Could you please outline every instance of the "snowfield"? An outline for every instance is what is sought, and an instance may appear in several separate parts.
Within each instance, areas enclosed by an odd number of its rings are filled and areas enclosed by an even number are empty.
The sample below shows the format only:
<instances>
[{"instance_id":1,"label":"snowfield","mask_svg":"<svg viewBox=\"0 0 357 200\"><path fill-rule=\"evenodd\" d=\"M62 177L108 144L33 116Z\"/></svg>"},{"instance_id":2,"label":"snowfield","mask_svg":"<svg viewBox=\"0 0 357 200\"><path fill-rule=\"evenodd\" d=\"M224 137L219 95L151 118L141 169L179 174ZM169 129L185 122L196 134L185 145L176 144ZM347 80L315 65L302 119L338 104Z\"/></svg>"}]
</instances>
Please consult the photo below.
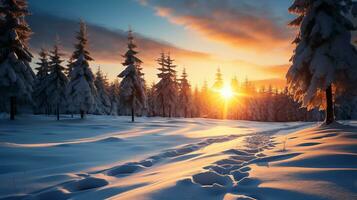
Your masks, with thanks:
<instances>
[{"instance_id":1,"label":"snowfield","mask_svg":"<svg viewBox=\"0 0 357 200\"><path fill-rule=\"evenodd\" d=\"M331 128L317 128L317 123L268 123L241 121L194 119L138 118L138 122L131 123L129 117L89 116L84 120L67 117L60 121L55 121L54 117L38 116L21 116L16 122L0 119L0 199L128 199L142 200L151 199L206 199L242 200L259 199L338 199L357 199L357 130L355 122L343 122L352 126L335 125Z\"/></svg>"}]
</instances>

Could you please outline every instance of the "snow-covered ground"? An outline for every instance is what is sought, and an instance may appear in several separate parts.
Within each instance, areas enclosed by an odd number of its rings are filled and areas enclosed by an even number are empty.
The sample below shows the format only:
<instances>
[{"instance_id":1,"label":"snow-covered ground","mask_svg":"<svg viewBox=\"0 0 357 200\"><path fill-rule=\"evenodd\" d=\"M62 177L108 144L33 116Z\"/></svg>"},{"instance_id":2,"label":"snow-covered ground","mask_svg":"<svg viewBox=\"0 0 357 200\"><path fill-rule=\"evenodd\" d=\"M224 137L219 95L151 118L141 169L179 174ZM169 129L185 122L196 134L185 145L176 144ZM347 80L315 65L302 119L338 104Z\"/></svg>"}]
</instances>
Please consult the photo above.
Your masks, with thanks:
<instances>
[{"instance_id":1,"label":"snow-covered ground","mask_svg":"<svg viewBox=\"0 0 357 200\"><path fill-rule=\"evenodd\" d=\"M138 122L132 124L127 117L90 116L85 120L66 118L58 122L51 117L37 116L22 116L16 122L0 119L0 198L15 199L102 199L166 199L223 199L227 200L240 199L287 199L331 199L356 199L357 183L357 128L342 126L337 126L333 129L313 128L317 123L265 123L241 121L193 119L138 118Z\"/></svg>"}]
</instances>

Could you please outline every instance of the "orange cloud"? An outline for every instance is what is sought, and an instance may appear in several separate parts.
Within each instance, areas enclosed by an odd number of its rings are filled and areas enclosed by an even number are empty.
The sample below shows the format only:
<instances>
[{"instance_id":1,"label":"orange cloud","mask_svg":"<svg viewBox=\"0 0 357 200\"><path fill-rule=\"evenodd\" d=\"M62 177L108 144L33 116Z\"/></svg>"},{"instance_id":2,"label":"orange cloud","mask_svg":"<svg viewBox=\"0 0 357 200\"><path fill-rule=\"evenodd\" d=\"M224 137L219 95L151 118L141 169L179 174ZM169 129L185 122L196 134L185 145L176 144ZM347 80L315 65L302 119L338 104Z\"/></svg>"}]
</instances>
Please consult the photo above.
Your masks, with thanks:
<instances>
[{"instance_id":1,"label":"orange cloud","mask_svg":"<svg viewBox=\"0 0 357 200\"><path fill-rule=\"evenodd\" d=\"M184 26L199 33L208 38L217 41L242 49L260 51L274 51L292 50L291 44L292 30L287 28L285 23L279 18L275 16L265 8L257 7L247 6L244 1L230 1L226 0L216 1L206 1L194 0L190 1L174 0L169 1L155 0L143 0L145 4L153 6L158 16L166 17L170 22Z\"/></svg>"}]
</instances>

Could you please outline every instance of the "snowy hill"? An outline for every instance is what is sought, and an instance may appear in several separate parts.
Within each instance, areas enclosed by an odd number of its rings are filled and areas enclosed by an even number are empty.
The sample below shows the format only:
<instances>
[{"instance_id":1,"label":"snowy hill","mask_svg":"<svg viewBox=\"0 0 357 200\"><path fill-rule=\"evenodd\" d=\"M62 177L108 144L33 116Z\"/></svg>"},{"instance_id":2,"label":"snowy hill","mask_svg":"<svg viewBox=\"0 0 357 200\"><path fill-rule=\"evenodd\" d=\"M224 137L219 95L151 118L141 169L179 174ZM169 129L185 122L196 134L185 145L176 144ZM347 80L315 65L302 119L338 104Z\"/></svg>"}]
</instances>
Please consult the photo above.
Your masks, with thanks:
<instances>
[{"instance_id":1,"label":"snowy hill","mask_svg":"<svg viewBox=\"0 0 357 200\"><path fill-rule=\"evenodd\" d=\"M337 126L333 129L315 128L316 123L265 123L241 121L198 119L139 118L137 123L130 123L127 117L90 116L85 120L67 118L58 122L49 117L35 116L23 116L17 121L0 120L0 198L11 199L100 199L108 198L119 199L283 199L288 195L290 199L340 199L339 197L353 199L356 189L357 145L355 132L357 128L350 126Z\"/></svg>"}]
</instances>

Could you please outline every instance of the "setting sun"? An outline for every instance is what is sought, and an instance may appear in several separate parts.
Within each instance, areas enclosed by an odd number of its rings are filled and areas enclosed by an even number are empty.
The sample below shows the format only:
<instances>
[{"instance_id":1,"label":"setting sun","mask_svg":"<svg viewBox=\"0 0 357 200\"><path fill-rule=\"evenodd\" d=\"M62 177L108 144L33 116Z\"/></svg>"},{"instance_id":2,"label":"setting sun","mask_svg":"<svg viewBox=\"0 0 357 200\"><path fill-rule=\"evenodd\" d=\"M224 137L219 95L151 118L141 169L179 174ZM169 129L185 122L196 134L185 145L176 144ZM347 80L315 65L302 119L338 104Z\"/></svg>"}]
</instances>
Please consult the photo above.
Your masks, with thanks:
<instances>
[{"instance_id":1,"label":"setting sun","mask_svg":"<svg viewBox=\"0 0 357 200\"><path fill-rule=\"evenodd\" d=\"M230 86L224 86L220 91L221 96L225 99L227 99L227 100L233 97L234 96L234 92L232 90Z\"/></svg>"}]
</instances>

